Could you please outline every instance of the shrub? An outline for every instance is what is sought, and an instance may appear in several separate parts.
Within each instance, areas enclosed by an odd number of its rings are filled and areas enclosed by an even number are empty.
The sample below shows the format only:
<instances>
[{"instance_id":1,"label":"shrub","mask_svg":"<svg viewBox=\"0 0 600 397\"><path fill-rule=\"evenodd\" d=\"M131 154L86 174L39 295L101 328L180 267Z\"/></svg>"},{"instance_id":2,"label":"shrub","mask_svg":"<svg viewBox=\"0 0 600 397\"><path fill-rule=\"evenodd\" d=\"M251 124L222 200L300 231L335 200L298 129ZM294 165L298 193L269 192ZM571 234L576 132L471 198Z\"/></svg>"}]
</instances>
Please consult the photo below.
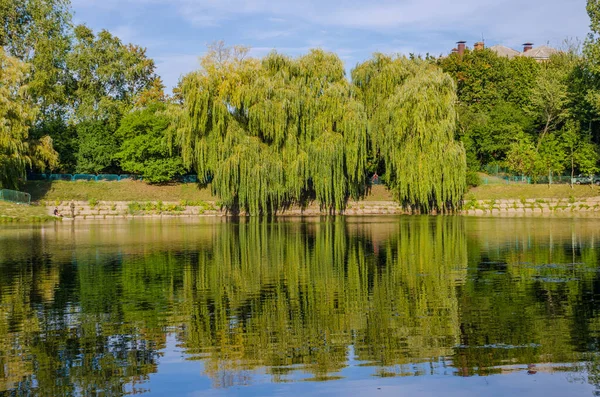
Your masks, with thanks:
<instances>
[{"instance_id":1,"label":"shrub","mask_svg":"<svg viewBox=\"0 0 600 397\"><path fill-rule=\"evenodd\" d=\"M466 177L466 182L468 186L472 187L476 187L480 185L481 185L481 179L477 172L471 170L467 172Z\"/></svg>"}]
</instances>

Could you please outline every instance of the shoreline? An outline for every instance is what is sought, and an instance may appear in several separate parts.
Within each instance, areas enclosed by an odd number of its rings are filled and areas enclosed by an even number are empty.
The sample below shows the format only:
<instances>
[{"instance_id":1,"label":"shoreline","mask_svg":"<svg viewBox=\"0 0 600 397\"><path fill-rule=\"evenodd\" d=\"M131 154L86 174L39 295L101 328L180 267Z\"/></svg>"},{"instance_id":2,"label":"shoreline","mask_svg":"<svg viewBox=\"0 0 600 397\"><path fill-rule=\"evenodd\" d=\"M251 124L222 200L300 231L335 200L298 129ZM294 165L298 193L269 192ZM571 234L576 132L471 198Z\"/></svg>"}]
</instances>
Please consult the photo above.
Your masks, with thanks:
<instances>
[{"instance_id":1,"label":"shoreline","mask_svg":"<svg viewBox=\"0 0 600 397\"><path fill-rule=\"evenodd\" d=\"M152 218L205 217L249 217L244 211L237 214L218 208L216 202L202 202L201 204L187 205L175 202L148 201L144 202L128 201L97 201L92 202L80 201L62 201L60 202L42 202L46 207L47 214L51 216L54 208L58 208L59 213L63 215L63 220L124 218L129 219L148 217ZM491 200L465 200L461 211L450 215L473 216L520 217L524 216L600 217L600 196L575 200L571 199L513 199ZM403 209L398 203L391 201L350 201L344 213L331 213L314 204L304 208L294 207L288 208L273 215L277 217L329 216L333 215L348 216L378 216L401 215L420 215ZM71 214L70 203L74 203L74 218Z\"/></svg>"}]
</instances>

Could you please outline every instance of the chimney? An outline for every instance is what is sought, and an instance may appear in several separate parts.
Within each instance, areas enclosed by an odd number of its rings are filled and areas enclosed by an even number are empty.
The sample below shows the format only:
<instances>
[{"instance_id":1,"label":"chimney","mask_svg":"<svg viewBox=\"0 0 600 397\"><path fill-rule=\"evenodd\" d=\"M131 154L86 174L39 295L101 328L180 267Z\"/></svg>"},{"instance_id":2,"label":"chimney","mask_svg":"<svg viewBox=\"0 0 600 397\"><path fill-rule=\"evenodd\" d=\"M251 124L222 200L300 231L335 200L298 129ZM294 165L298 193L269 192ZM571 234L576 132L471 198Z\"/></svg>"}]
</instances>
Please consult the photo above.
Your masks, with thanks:
<instances>
[{"instance_id":1,"label":"chimney","mask_svg":"<svg viewBox=\"0 0 600 397\"><path fill-rule=\"evenodd\" d=\"M459 56L461 56L464 54L466 47L466 41L458 41L457 44L457 48Z\"/></svg>"},{"instance_id":2,"label":"chimney","mask_svg":"<svg viewBox=\"0 0 600 397\"><path fill-rule=\"evenodd\" d=\"M533 48L533 43L530 43L528 42L523 44L523 53L525 53L529 51Z\"/></svg>"},{"instance_id":3,"label":"chimney","mask_svg":"<svg viewBox=\"0 0 600 397\"><path fill-rule=\"evenodd\" d=\"M483 50L485 47L484 42L476 42L474 45L474 50Z\"/></svg>"}]
</instances>

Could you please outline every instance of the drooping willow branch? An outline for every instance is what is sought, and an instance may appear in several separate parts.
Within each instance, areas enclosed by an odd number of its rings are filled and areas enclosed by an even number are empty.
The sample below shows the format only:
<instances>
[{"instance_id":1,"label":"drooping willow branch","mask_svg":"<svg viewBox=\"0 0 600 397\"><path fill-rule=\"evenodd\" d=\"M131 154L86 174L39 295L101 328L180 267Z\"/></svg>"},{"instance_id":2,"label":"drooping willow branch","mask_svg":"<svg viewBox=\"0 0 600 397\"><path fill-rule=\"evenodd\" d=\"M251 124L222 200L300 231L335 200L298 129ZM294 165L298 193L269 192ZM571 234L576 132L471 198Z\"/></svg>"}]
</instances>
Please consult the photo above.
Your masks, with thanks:
<instances>
[{"instance_id":1,"label":"drooping willow branch","mask_svg":"<svg viewBox=\"0 0 600 397\"><path fill-rule=\"evenodd\" d=\"M365 192L368 146L376 148L389 173L388 183L402 202L426 211L453 209L463 195L466 168L464 150L453 139L456 120L454 86L450 78L435 67L418 62L380 56L358 67L353 75L354 84L345 79L344 65L336 55L316 49L296 60L273 52L262 60L246 58L244 51L229 52L214 48L202 61L202 68L184 77L179 87L183 104L175 113L173 135L182 151L184 162L206 180L212 179L212 188L227 207L244 209L251 214L272 213L289 204L302 204L313 197L324 208L342 212L349 197L358 198Z\"/></svg>"},{"instance_id":2,"label":"drooping willow branch","mask_svg":"<svg viewBox=\"0 0 600 397\"><path fill-rule=\"evenodd\" d=\"M455 109L456 90L452 79L438 68L423 61L388 57L377 53L374 58L358 66L353 72L353 82L360 88L370 122L370 137L373 148L385 163L388 184L402 204L425 212L453 210L458 206L465 190L466 158L462 144L454 140L457 118Z\"/></svg>"},{"instance_id":3,"label":"drooping willow branch","mask_svg":"<svg viewBox=\"0 0 600 397\"><path fill-rule=\"evenodd\" d=\"M364 166L366 153L367 119L362 104L355 99L352 86L345 78L343 64L337 56L316 49L301 58L293 59L274 53L261 60L231 57L223 61L223 57L213 53L203 59L202 69L186 76L181 83L183 110L176 118L177 142L181 147L185 164L193 167L202 178L213 178L212 187L226 206L243 208L253 214L273 212L289 203L302 203L305 197L314 197L323 207L333 210L343 210L349 196L358 197L364 190L365 179Z\"/></svg>"}]
</instances>

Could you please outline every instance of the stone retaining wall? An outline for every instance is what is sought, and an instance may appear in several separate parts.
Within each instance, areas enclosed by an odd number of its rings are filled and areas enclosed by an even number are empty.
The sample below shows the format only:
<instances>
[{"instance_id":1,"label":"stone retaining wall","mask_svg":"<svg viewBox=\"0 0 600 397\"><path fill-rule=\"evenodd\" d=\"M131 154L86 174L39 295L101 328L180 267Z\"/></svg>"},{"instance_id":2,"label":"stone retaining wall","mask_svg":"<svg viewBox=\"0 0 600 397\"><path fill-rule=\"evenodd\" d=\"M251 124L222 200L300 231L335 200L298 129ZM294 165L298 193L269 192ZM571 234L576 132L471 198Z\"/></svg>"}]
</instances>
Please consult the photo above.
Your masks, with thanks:
<instances>
[{"instance_id":1,"label":"stone retaining wall","mask_svg":"<svg viewBox=\"0 0 600 397\"><path fill-rule=\"evenodd\" d=\"M207 216L227 216L227 212L218 208L216 203L211 202L192 205L186 205L176 202L149 202L101 201L97 202L73 201L75 217L86 219L103 219L115 217L182 216L188 217ZM555 215L583 215L587 216L600 215L600 196L576 201L567 199L490 200L475 200L465 201L461 214L479 216L485 215L504 216ZM407 213L396 202L388 201L380 201L374 202L361 201L357 202L349 202L345 215L390 215ZM327 215L327 211L321 210L318 205L312 205L304 209L295 207L287 209L277 215L284 216L308 216ZM52 214L56 207L64 217L71 218L70 200L60 202L44 202L48 209L48 213Z\"/></svg>"},{"instance_id":2,"label":"stone retaining wall","mask_svg":"<svg viewBox=\"0 0 600 397\"><path fill-rule=\"evenodd\" d=\"M472 200L464 202L462 214L467 215L492 215L497 216L544 215L569 215L573 214L584 215L591 215L595 214L600 215L600 197L590 197L592 198L574 200L572 199L525 199L515 200L511 199L495 200Z\"/></svg>"},{"instance_id":3,"label":"stone retaining wall","mask_svg":"<svg viewBox=\"0 0 600 397\"><path fill-rule=\"evenodd\" d=\"M186 217L209 216L222 216L231 215L222 210L213 202L209 202L198 205L183 205L177 202L145 202L101 201L92 203L84 201L73 201L74 207L74 214L76 218L91 219L104 219L112 217L122 217L129 218L155 216L182 216ZM369 215L400 214L405 213L396 202L350 202L345 212L346 215ZM327 215L327 211L320 209L318 205L312 205L304 209L293 207L279 213L280 216L297 216L302 215L306 216ZM53 202L43 202L48 207L48 214L53 214L54 209L58 208L59 213L67 218L71 218L71 201Z\"/></svg>"}]
</instances>

